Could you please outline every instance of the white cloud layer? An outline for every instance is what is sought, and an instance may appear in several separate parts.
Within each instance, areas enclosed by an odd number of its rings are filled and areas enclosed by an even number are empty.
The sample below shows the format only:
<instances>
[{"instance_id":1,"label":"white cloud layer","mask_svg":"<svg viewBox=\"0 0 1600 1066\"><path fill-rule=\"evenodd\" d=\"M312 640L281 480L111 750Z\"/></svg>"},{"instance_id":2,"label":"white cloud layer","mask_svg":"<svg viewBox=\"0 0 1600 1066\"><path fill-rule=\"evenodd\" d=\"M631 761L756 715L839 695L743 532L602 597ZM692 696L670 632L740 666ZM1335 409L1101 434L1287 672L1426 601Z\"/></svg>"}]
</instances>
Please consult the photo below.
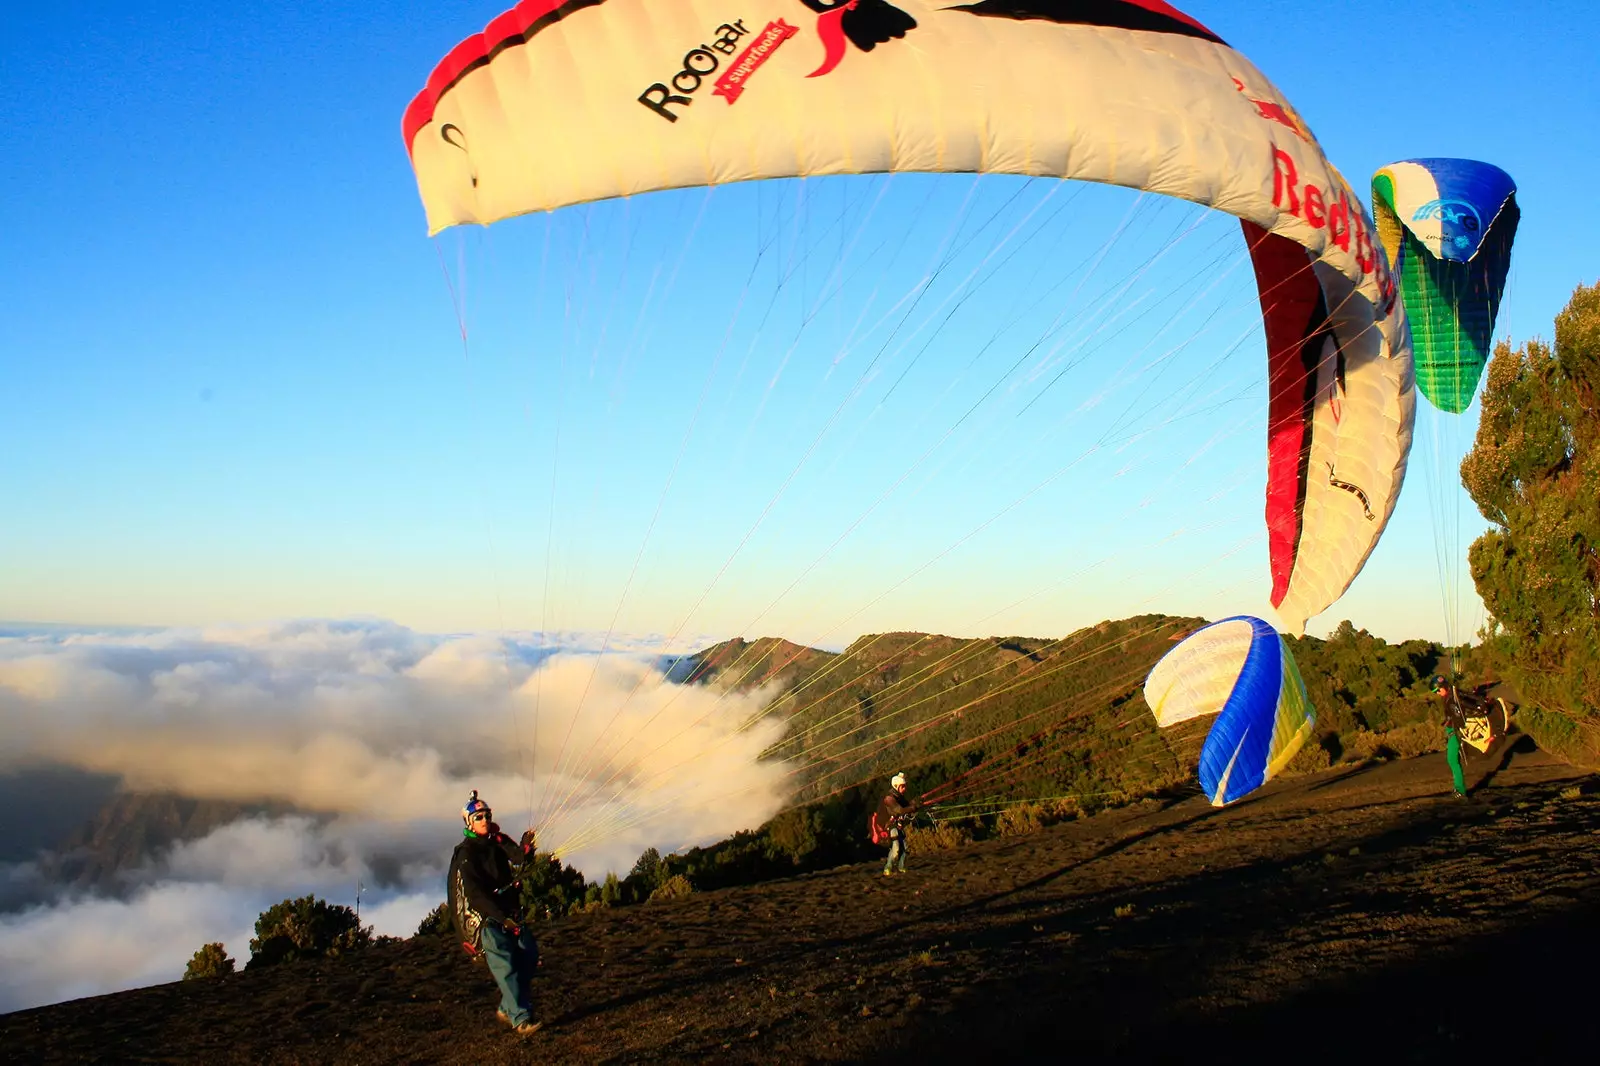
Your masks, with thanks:
<instances>
[{"instance_id":1,"label":"white cloud layer","mask_svg":"<svg viewBox=\"0 0 1600 1066\"><path fill-rule=\"evenodd\" d=\"M307 816L243 820L171 849L148 868L128 875L132 893L122 900L66 899L0 918L0 1011L175 978L199 944L221 939L242 962L256 913L282 898L310 892L347 905L365 884L363 919L394 935L408 935L443 894L443 873L469 790L478 789L513 836L532 821L542 839L592 878L626 870L646 846L670 850L717 839L766 820L785 799L787 767L757 761L782 725L759 717L771 693L736 696L667 681L660 641L613 642L603 657L595 639L423 635L389 623L306 621L259 627L129 632L46 632L0 638L0 772L49 763L120 776L129 789L249 802L288 802Z\"/></svg>"}]
</instances>

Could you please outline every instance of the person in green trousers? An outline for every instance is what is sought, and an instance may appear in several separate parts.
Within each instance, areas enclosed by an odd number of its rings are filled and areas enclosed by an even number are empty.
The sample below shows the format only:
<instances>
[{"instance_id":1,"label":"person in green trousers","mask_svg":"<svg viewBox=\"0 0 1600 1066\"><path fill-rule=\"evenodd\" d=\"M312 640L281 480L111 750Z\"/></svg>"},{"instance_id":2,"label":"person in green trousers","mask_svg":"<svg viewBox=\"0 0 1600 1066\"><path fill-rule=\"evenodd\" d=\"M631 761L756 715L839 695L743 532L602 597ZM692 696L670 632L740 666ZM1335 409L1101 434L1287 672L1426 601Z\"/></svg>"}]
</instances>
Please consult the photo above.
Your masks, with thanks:
<instances>
[{"instance_id":1,"label":"person in green trousers","mask_svg":"<svg viewBox=\"0 0 1600 1066\"><path fill-rule=\"evenodd\" d=\"M1465 783L1461 752L1461 731L1466 723L1466 713L1457 689L1443 675L1433 677L1432 691L1441 698L1444 706L1444 724L1446 735L1446 756L1452 775L1455 797L1465 800L1469 798Z\"/></svg>"}]
</instances>

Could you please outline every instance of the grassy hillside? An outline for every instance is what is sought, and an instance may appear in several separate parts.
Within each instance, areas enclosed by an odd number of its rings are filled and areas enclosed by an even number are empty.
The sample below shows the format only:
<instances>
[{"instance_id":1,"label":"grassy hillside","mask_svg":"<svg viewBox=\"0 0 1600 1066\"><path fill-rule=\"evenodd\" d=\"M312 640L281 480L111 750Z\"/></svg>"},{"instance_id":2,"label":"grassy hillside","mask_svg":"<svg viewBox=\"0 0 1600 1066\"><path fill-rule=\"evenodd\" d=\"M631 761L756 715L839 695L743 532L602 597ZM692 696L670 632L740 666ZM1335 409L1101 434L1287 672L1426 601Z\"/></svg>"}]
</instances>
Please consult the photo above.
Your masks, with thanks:
<instances>
[{"instance_id":1,"label":"grassy hillside","mask_svg":"<svg viewBox=\"0 0 1600 1066\"><path fill-rule=\"evenodd\" d=\"M639 899L679 874L697 887L721 887L858 861L881 852L866 840L865 821L897 770L909 774L912 793L936 802L913 837L913 850L935 850L993 836L1010 836L1151 796L1177 797L1196 791L1195 768L1210 718L1159 731L1142 696L1142 683L1154 663L1205 619L1151 615L1104 622L1059 639L1008 637L966 639L910 632L864 636L838 654L776 640L732 641L704 650L685 677L736 689L772 684L781 690L764 712L784 720L785 735L767 754L794 766L794 804L761 828L665 858L650 856L624 886L623 899ZM1287 774L1440 749L1444 740L1438 705L1427 684L1435 672L1450 672L1451 656L1436 643L1418 640L1392 645L1346 622L1328 639L1289 639L1318 716L1317 730ZM1486 680L1471 650L1457 657L1466 684Z\"/></svg>"},{"instance_id":2,"label":"grassy hillside","mask_svg":"<svg viewBox=\"0 0 1600 1066\"><path fill-rule=\"evenodd\" d=\"M1181 780L1180 754L1193 739L1186 734L1158 736L1139 693L1147 672L1174 642L1202 620L1151 615L1104 623L1058 639L1007 637L969 639L896 632L865 637L801 679L770 708L787 722L785 738L769 752L796 765L796 801L819 800L864 779L885 777L899 769L916 772L915 793L946 785L965 795L1088 795Z\"/></svg>"}]
</instances>

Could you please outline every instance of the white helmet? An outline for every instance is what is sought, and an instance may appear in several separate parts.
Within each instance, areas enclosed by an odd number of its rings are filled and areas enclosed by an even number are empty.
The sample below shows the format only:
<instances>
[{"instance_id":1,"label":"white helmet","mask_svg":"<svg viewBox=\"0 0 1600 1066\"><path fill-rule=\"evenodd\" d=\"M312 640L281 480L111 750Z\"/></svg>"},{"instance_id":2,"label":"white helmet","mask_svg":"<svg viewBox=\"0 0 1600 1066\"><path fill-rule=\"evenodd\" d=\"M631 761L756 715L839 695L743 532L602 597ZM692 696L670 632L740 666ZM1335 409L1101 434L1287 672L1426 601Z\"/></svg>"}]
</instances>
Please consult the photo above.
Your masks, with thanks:
<instances>
[{"instance_id":1,"label":"white helmet","mask_svg":"<svg viewBox=\"0 0 1600 1066\"><path fill-rule=\"evenodd\" d=\"M903 773L896 773L891 779L891 787L898 788L905 785L908 781Z\"/></svg>"}]
</instances>

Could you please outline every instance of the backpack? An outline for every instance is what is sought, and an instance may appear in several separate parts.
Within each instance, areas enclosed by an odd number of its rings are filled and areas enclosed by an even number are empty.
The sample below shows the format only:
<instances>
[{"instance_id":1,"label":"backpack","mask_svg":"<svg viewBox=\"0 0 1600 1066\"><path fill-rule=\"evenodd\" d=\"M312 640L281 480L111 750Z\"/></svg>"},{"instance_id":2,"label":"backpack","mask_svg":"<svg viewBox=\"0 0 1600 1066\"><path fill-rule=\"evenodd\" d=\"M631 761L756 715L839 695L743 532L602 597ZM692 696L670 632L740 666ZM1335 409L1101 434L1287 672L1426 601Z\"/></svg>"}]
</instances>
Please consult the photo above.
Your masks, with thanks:
<instances>
[{"instance_id":1,"label":"backpack","mask_svg":"<svg viewBox=\"0 0 1600 1066\"><path fill-rule=\"evenodd\" d=\"M876 845L882 845L890 842L890 832L878 822L878 812L874 811L869 820L869 834L871 842Z\"/></svg>"}]
</instances>

